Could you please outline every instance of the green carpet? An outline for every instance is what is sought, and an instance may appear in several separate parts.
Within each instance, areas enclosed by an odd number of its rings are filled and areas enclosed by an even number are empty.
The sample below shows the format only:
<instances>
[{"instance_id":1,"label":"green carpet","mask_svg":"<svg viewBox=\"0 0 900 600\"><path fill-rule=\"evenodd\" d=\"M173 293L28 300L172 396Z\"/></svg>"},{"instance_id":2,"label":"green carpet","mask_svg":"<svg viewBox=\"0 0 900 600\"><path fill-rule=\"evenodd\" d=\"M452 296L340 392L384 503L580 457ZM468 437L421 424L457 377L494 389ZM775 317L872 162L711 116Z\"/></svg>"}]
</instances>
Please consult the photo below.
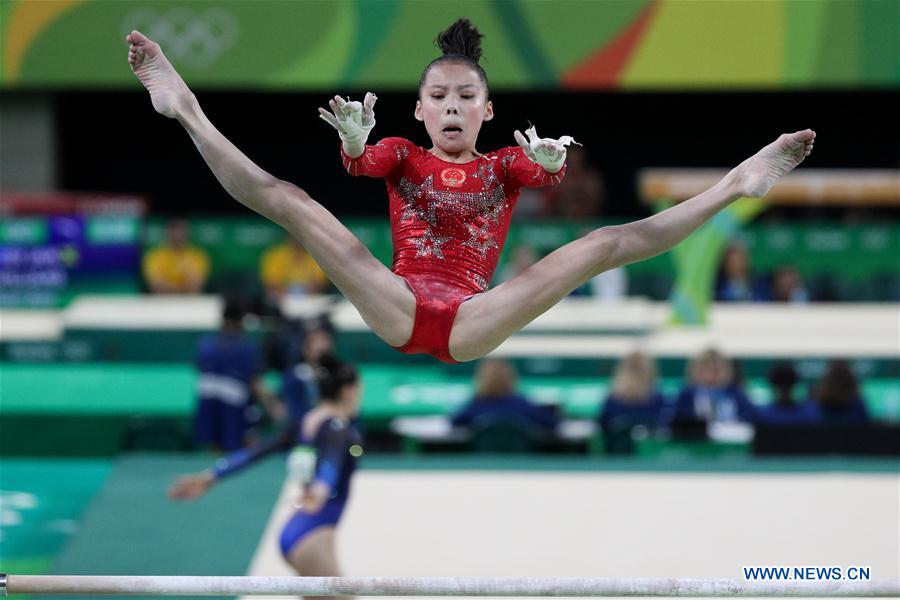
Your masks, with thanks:
<instances>
[{"instance_id":1,"label":"green carpet","mask_svg":"<svg viewBox=\"0 0 900 600\"><path fill-rule=\"evenodd\" d=\"M181 474L198 471L211 466L215 457L208 455L127 455L118 459L105 487L95 498L85 513L80 531L65 548L54 565L53 572L60 574L109 575L245 575L284 479L283 459L276 457L221 483L200 500L188 503L170 501L166 496L166 488Z\"/></svg>"},{"instance_id":2,"label":"green carpet","mask_svg":"<svg viewBox=\"0 0 900 600\"><path fill-rule=\"evenodd\" d=\"M2 514L0 521L0 571L23 574L39 574L48 572L62 547L80 528L79 522L86 506L105 482L113 464L107 460L43 459L4 459L0 463L0 507Z\"/></svg>"}]
</instances>

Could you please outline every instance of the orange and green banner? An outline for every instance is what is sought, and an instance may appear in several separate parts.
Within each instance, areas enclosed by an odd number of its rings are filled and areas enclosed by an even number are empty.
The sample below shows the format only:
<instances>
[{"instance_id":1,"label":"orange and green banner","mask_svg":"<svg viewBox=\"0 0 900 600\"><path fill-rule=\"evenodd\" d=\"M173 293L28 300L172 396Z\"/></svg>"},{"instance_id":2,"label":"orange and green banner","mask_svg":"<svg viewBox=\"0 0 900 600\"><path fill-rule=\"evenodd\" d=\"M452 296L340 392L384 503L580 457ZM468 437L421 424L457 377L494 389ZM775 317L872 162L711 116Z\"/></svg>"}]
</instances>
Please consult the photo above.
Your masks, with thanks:
<instances>
[{"instance_id":1,"label":"orange and green banner","mask_svg":"<svg viewBox=\"0 0 900 600\"><path fill-rule=\"evenodd\" d=\"M459 16L467 16L485 33L483 64L495 89L748 89L897 87L900 82L900 3L896 0L470 0L463 2L428 0L3 0L0 4L0 87L7 89L136 87L127 65L124 36L135 27L159 42L192 86L271 89L410 88L416 86L422 69L438 53L433 44L436 34Z\"/></svg>"}]
</instances>

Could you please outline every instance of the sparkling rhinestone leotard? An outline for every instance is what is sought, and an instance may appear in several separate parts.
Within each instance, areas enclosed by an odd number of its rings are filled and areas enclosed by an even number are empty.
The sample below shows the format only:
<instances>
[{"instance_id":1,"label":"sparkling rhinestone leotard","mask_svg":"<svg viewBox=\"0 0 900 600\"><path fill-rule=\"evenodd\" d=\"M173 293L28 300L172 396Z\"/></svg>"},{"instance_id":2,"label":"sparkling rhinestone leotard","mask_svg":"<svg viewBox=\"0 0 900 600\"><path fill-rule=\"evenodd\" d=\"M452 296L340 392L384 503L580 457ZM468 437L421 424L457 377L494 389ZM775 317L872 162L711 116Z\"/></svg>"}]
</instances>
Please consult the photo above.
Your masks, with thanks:
<instances>
[{"instance_id":1,"label":"sparkling rhinestone leotard","mask_svg":"<svg viewBox=\"0 0 900 600\"><path fill-rule=\"evenodd\" d=\"M408 353L428 353L446 362L455 362L448 350L449 335L459 304L474 295L487 290L505 241L512 211L523 187L540 187L561 182L566 168L552 175L525 156L520 147L507 147L461 164L447 162L405 139L393 137L367 147L362 155L353 160L341 151L344 166L351 175L363 175L385 179L389 196L390 220L394 250L393 271L404 278L418 300L412 339L397 350Z\"/></svg>"}]
</instances>

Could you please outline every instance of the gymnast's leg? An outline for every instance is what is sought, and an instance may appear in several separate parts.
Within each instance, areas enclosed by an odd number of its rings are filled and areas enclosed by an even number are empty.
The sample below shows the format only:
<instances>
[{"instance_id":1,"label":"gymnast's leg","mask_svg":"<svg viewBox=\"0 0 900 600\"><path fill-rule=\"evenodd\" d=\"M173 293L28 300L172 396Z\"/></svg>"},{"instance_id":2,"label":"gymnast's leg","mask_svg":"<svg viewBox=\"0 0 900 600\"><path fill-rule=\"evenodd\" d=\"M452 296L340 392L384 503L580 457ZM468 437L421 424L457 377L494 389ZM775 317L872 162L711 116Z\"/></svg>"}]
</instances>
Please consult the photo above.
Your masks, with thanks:
<instances>
[{"instance_id":1,"label":"gymnast's leg","mask_svg":"<svg viewBox=\"0 0 900 600\"><path fill-rule=\"evenodd\" d=\"M713 187L697 196L643 220L599 229L558 249L518 276L461 304L450 337L450 353L457 361L473 360L486 354L591 278L606 270L647 259L669 250L732 202L742 197L763 197L779 179L799 165L812 150L816 133L809 129L789 134L784 134L735 168Z\"/></svg>"},{"instance_id":2,"label":"gymnast's leg","mask_svg":"<svg viewBox=\"0 0 900 600\"><path fill-rule=\"evenodd\" d=\"M289 563L300 576L315 577L337 577L341 576L336 550L336 528L332 526L320 526L308 533L291 549L287 558ZM333 596L327 597L306 596L307 600L323 598L337 598Z\"/></svg>"},{"instance_id":3,"label":"gymnast's leg","mask_svg":"<svg viewBox=\"0 0 900 600\"><path fill-rule=\"evenodd\" d=\"M392 346L402 346L411 336L415 313L415 298L402 279L379 262L357 238L328 211L297 186L274 177L257 166L218 131L206 117L193 94L165 56L158 44L135 30L126 37L129 44L129 62L135 74L150 94L154 109L161 114L178 120L190 135L200 153L224 188L238 201L285 228L305 246L335 285L359 311L364 320L377 335Z\"/></svg>"}]
</instances>

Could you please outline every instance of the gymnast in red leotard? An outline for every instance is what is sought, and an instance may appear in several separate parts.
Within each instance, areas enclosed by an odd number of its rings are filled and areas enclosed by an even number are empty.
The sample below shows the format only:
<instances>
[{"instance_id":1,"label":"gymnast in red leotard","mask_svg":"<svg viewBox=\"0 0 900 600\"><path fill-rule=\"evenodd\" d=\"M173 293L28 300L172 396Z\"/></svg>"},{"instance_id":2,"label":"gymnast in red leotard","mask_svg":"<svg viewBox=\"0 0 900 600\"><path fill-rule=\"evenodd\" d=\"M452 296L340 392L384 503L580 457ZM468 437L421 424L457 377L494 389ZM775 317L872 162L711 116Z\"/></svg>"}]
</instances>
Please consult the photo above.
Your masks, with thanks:
<instances>
[{"instance_id":1,"label":"gymnast in red leotard","mask_svg":"<svg viewBox=\"0 0 900 600\"><path fill-rule=\"evenodd\" d=\"M479 32L466 20L461 18L436 39L444 54L427 66L420 80L420 97L416 107L416 117L425 122L434 147L428 151L403 138L385 138L375 145L363 145L374 123L374 94L367 94L363 103L349 103L338 95L330 103L332 113L320 108L321 116L340 133L343 165L350 174L385 178L390 199L390 219L394 248L393 272L403 277L416 299L414 324L410 339L397 350L408 353L426 353L446 362L457 362L448 350L451 332L460 303L487 290L505 241L512 212L522 187L540 187L560 182L564 176L565 146L572 138L538 140L534 129L526 132L535 142L534 148L516 132L521 147L510 147L483 155L474 150L481 124L493 117L493 106L488 99L486 74L478 64L481 53Z\"/></svg>"},{"instance_id":2,"label":"gymnast in red leotard","mask_svg":"<svg viewBox=\"0 0 900 600\"><path fill-rule=\"evenodd\" d=\"M374 146L367 146L363 154L351 159L342 148L343 165L351 174L381 177L386 180L390 201L390 218L394 248L393 272L403 277L416 298L416 312L412 336L409 341L397 350L409 353L425 352L447 362L457 362L449 355L448 344L453 323L459 305L474 295L486 291L490 282L506 237L512 210L523 186L536 187L556 183L562 179L564 169L552 174L525 156L521 148L505 148L463 163L450 162L401 138L386 138Z\"/></svg>"},{"instance_id":3,"label":"gymnast in red leotard","mask_svg":"<svg viewBox=\"0 0 900 600\"><path fill-rule=\"evenodd\" d=\"M154 110L181 123L216 177L235 199L285 228L305 247L377 336L405 353L425 352L447 362L474 360L485 355L589 279L606 270L643 260L669 250L738 197L763 197L776 181L800 164L811 151L816 133L809 129L783 135L730 171L722 180L708 190L673 207L636 222L599 228L556 250L513 279L488 290L520 188L554 184L563 178L568 137L539 139L534 129L513 135L519 145L483 155L474 149L482 123L494 117L485 74L479 65L481 36L467 20L461 19L439 35L438 43L445 53L427 66L421 78L414 116L424 124L434 147L426 150L400 138L386 138L374 146L365 144L374 125L374 94L366 94L363 102L348 102L337 96L319 114L340 133L343 162L350 174L384 177L390 194L390 217L395 248L393 271L383 266L347 228L300 187L272 176L253 163L210 123L196 99L157 44L136 30L127 36L131 69L150 94Z\"/></svg>"}]
</instances>

